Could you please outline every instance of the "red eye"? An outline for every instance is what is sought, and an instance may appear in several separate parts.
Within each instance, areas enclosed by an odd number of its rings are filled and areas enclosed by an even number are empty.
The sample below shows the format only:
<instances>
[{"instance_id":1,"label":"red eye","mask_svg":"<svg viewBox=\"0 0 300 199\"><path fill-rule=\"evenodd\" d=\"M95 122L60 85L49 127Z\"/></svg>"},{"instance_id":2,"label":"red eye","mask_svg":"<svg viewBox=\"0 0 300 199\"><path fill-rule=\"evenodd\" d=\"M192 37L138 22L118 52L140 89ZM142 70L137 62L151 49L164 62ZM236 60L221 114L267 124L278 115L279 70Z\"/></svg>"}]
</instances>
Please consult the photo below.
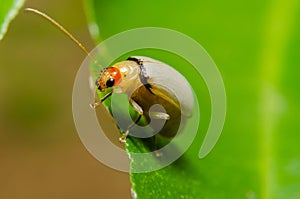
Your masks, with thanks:
<instances>
[{"instance_id":1,"label":"red eye","mask_svg":"<svg viewBox=\"0 0 300 199\"><path fill-rule=\"evenodd\" d=\"M118 85L121 81L122 80L121 78L121 74L118 68L112 67L110 67L106 69L107 73L108 71L109 73L114 80L114 86Z\"/></svg>"}]
</instances>

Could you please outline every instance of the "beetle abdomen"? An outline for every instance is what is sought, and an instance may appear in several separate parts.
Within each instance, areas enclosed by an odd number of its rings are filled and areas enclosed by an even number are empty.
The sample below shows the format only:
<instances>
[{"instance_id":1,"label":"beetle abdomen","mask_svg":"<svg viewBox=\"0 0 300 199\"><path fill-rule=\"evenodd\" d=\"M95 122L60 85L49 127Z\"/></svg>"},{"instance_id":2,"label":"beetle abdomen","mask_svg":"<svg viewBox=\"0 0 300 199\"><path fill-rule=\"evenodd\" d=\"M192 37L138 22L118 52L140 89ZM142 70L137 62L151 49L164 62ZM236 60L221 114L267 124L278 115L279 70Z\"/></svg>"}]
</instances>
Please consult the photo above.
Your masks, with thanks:
<instances>
[{"instance_id":1,"label":"beetle abdomen","mask_svg":"<svg viewBox=\"0 0 300 199\"><path fill-rule=\"evenodd\" d=\"M133 56L134 58L142 60L144 68L145 68L144 75L148 78L147 81L150 85L165 91L167 94L173 98L177 98L177 100L181 107L182 114L188 117L192 115L193 108L194 104L194 98L192 90L188 82L183 75L176 70L170 66L157 60L148 57L138 56Z\"/></svg>"}]
</instances>

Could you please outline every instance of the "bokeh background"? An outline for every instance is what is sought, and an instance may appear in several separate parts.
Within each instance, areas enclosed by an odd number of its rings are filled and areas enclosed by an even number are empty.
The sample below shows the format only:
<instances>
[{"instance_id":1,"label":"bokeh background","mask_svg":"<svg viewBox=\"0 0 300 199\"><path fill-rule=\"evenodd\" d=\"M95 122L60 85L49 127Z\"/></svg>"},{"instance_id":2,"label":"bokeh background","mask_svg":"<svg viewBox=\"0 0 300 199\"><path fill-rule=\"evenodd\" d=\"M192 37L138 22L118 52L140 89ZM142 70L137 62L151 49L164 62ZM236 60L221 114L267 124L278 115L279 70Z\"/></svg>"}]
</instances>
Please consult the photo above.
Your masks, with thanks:
<instances>
[{"instance_id":1,"label":"bokeh background","mask_svg":"<svg viewBox=\"0 0 300 199\"><path fill-rule=\"evenodd\" d=\"M121 31L136 27L151 26L159 26L178 30L197 40L213 58L223 76L228 98L228 109L227 118L223 133L211 157L218 153L223 165L229 165L227 169L235 174L240 172L243 176L235 176L234 180L246 179L257 184L254 189L258 195L249 194L246 198L300 198L300 151L299 147L300 135L299 117L300 105L300 89L299 78L300 66L300 4L298 0L289 0L241 1L237 0L221 1L195 1L191 0L182 2L158 1L149 2L116 0L112 1L89 1L95 2L96 21L100 26L100 38L104 39ZM85 56L68 38L50 24L34 14L21 12L12 23L6 36L0 44L0 181L0 198L130 198L130 190L129 175L115 171L102 165L89 154L79 140L72 120L71 99L73 82L78 68ZM88 26L82 0L43 0L28 0L25 6L38 8L52 16L62 24L90 49L95 46L88 31ZM200 107L208 116L210 107ZM228 172L221 177L231 179ZM248 169L254 173L242 173ZM209 117L204 118L204 122L208 123Z\"/></svg>"},{"instance_id":2,"label":"bokeh background","mask_svg":"<svg viewBox=\"0 0 300 199\"><path fill-rule=\"evenodd\" d=\"M8 32L0 44L0 160L0 198L6 199L45 198L130 198L130 188L129 175L115 171L101 164L90 155L81 143L74 126L71 107L73 82L78 68L85 57L84 53L56 28L36 15L21 11L11 24ZM23 7L32 7L37 8L51 15L61 23L91 50L94 46L88 28L82 0L65 0L61 1L55 0L28 0Z\"/></svg>"}]
</instances>

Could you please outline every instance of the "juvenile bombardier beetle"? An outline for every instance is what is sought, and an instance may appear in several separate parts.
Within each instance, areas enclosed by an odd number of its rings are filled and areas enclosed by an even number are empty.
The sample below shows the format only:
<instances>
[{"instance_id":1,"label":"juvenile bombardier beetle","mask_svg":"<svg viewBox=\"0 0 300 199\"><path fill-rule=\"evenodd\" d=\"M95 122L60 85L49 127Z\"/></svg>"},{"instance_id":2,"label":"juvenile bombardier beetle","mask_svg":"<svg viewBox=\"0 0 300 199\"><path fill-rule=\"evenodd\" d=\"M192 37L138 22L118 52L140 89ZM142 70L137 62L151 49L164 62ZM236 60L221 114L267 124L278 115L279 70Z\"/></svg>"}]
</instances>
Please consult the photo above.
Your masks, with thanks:
<instances>
[{"instance_id":1,"label":"juvenile bombardier beetle","mask_svg":"<svg viewBox=\"0 0 300 199\"><path fill-rule=\"evenodd\" d=\"M96 87L99 91L104 93L104 96L97 102L90 104L93 109L100 105L114 93L122 93L127 94L129 103L139 116L123 131L125 132L118 140L124 143L130 131L144 116L148 124L151 124L151 120L160 120L164 121L164 125L159 131L160 135L167 138L171 138L175 136L177 132L184 124L187 118L192 115L194 100L193 93L188 82L180 73L170 66L162 62L148 57L138 56L130 56L127 60L119 62L109 67L103 68L98 62L75 37L59 24L47 15L37 10L30 8L24 9L33 12L42 16L58 27L72 39L102 70L95 83ZM164 111L151 111L151 107L158 104L164 108Z\"/></svg>"}]
</instances>

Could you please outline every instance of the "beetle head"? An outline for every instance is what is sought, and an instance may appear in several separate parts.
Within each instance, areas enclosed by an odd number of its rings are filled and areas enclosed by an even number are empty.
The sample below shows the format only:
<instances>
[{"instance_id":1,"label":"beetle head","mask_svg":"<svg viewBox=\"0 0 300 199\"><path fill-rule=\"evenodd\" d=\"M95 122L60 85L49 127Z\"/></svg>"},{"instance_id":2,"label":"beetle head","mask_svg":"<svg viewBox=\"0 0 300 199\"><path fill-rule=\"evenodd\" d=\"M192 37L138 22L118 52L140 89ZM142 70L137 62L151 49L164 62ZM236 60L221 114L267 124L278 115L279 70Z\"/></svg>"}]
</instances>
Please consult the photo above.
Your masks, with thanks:
<instances>
[{"instance_id":1,"label":"beetle head","mask_svg":"<svg viewBox=\"0 0 300 199\"><path fill-rule=\"evenodd\" d=\"M114 67L108 67L110 68L105 68L101 73L99 77L97 78L96 83L97 88L102 92L104 92L106 88L107 88L111 87L116 86L121 82L122 78L121 79L121 74L118 68Z\"/></svg>"}]
</instances>

